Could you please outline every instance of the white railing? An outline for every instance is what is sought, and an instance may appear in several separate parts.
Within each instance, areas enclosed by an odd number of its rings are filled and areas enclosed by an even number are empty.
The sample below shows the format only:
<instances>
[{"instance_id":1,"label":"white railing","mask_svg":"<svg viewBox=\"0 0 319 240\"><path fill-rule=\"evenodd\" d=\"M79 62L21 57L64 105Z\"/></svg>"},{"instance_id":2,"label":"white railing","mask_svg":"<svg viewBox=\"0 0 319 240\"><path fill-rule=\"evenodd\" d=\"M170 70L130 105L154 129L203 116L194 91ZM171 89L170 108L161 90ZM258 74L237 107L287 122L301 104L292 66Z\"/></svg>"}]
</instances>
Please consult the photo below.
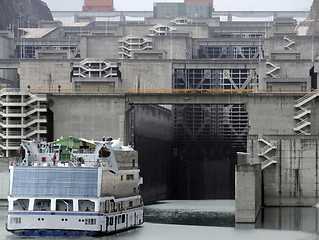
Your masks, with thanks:
<instances>
[{"instance_id":1,"label":"white railing","mask_svg":"<svg viewBox=\"0 0 319 240\"><path fill-rule=\"evenodd\" d=\"M268 152L274 149L276 149L276 146L273 145L269 146L271 145L267 145L260 150L260 155L264 155Z\"/></svg>"},{"instance_id":2,"label":"white railing","mask_svg":"<svg viewBox=\"0 0 319 240\"><path fill-rule=\"evenodd\" d=\"M300 119L300 122L296 124L295 130L296 129L304 125L306 126L310 125L310 122L303 119Z\"/></svg>"},{"instance_id":3,"label":"white railing","mask_svg":"<svg viewBox=\"0 0 319 240\"><path fill-rule=\"evenodd\" d=\"M297 100L297 105L302 103L303 102L308 99L311 99L314 95L318 94L318 91L316 90L314 91L309 93L302 97Z\"/></svg>"},{"instance_id":4,"label":"white railing","mask_svg":"<svg viewBox=\"0 0 319 240\"><path fill-rule=\"evenodd\" d=\"M261 169L263 170L272 164L276 164L277 162L275 159L275 157L270 157L272 158L269 158L261 163Z\"/></svg>"},{"instance_id":5,"label":"white railing","mask_svg":"<svg viewBox=\"0 0 319 240\"><path fill-rule=\"evenodd\" d=\"M299 110L299 111L295 113L294 117L296 118L300 115L311 113L310 108L308 105L306 108L300 107L298 107L302 110Z\"/></svg>"},{"instance_id":6,"label":"white railing","mask_svg":"<svg viewBox=\"0 0 319 240\"><path fill-rule=\"evenodd\" d=\"M300 129L298 131L300 132L299 135L304 135L308 136L312 134L308 132Z\"/></svg>"}]
</instances>

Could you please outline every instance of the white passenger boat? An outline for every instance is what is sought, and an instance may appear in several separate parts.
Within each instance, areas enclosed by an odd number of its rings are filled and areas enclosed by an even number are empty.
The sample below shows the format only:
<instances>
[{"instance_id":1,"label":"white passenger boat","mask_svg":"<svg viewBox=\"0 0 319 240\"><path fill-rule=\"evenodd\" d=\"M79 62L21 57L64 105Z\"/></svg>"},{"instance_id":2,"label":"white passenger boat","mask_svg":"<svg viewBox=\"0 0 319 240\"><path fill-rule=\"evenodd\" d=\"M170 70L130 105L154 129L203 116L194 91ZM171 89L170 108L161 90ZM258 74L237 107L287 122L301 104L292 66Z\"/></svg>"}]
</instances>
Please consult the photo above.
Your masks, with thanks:
<instances>
[{"instance_id":1,"label":"white passenger boat","mask_svg":"<svg viewBox=\"0 0 319 240\"><path fill-rule=\"evenodd\" d=\"M122 147L119 140L95 142L70 137L69 138L46 144L35 141L23 141L20 151L21 159L17 162L11 163L10 170L10 188L7 230L19 236L95 236L112 234L121 231L140 226L143 222L143 203L139 191L139 185L142 181L139 176L138 159L137 152L130 147Z\"/></svg>"}]
</instances>

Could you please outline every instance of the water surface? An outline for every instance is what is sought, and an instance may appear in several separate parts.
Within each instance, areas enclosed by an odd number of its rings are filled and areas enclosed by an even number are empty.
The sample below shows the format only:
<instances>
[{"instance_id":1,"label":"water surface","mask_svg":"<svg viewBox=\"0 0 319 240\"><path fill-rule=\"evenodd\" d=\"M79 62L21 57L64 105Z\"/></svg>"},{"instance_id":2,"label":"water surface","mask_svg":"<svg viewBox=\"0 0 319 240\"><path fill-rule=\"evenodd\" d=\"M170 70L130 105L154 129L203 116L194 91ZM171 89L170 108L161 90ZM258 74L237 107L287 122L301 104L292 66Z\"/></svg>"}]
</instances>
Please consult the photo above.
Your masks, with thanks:
<instances>
[{"instance_id":1,"label":"water surface","mask_svg":"<svg viewBox=\"0 0 319 240\"><path fill-rule=\"evenodd\" d=\"M198 239L235 240L311 240L319 240L317 235L319 223L318 210L314 208L266 208L256 224L235 224L234 219L234 200L226 201L206 200L204 201L162 201L156 204L145 207L145 222L142 227L115 235L101 238L68 238L71 239L81 239L134 240L194 240ZM13 240L22 239L10 233L6 232L5 227L7 212L7 208L0 208L0 240ZM48 239L61 240L66 238L34 238L30 237L25 239Z\"/></svg>"}]
</instances>

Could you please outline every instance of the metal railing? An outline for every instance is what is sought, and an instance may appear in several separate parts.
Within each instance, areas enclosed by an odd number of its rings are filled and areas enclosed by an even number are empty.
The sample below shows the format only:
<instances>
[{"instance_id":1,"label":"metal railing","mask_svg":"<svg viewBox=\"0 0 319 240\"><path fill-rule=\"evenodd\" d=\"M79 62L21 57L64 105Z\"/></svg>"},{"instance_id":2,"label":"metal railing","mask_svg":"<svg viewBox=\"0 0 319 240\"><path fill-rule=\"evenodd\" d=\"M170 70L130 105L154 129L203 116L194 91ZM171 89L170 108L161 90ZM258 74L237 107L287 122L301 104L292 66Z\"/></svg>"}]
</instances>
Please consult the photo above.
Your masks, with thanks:
<instances>
[{"instance_id":1,"label":"metal railing","mask_svg":"<svg viewBox=\"0 0 319 240\"><path fill-rule=\"evenodd\" d=\"M296 129L304 125L307 126L311 124L308 119L298 119L301 121L295 125L295 129Z\"/></svg>"},{"instance_id":2,"label":"metal railing","mask_svg":"<svg viewBox=\"0 0 319 240\"><path fill-rule=\"evenodd\" d=\"M8 109L8 111L5 111L4 109L3 113L6 114L22 114L22 110L20 109Z\"/></svg>"},{"instance_id":3,"label":"metal railing","mask_svg":"<svg viewBox=\"0 0 319 240\"><path fill-rule=\"evenodd\" d=\"M300 109L299 111L295 113L294 117L298 117L300 115L304 113L307 114L304 112L310 111L310 106L305 107L307 108L300 107L301 111Z\"/></svg>"},{"instance_id":4,"label":"metal railing","mask_svg":"<svg viewBox=\"0 0 319 240\"><path fill-rule=\"evenodd\" d=\"M314 89L124 89L102 88L50 88L46 89L42 88L32 88L29 90L33 93L91 93L227 93L284 93L311 93Z\"/></svg>"},{"instance_id":5,"label":"metal railing","mask_svg":"<svg viewBox=\"0 0 319 240\"><path fill-rule=\"evenodd\" d=\"M272 145L272 146L267 145L261 149L259 154L261 155L265 155L266 151L267 153L269 149L270 152L272 149L276 149L276 146Z\"/></svg>"},{"instance_id":6,"label":"metal railing","mask_svg":"<svg viewBox=\"0 0 319 240\"><path fill-rule=\"evenodd\" d=\"M261 163L261 168L262 170L266 168L272 164L278 163L277 162L275 159L275 157L270 157L272 158L269 158Z\"/></svg>"},{"instance_id":7,"label":"metal railing","mask_svg":"<svg viewBox=\"0 0 319 240\"><path fill-rule=\"evenodd\" d=\"M305 100L319 93L318 92L317 90L313 90L315 91L311 91L306 95L302 97L297 100L297 104L299 104Z\"/></svg>"}]
</instances>

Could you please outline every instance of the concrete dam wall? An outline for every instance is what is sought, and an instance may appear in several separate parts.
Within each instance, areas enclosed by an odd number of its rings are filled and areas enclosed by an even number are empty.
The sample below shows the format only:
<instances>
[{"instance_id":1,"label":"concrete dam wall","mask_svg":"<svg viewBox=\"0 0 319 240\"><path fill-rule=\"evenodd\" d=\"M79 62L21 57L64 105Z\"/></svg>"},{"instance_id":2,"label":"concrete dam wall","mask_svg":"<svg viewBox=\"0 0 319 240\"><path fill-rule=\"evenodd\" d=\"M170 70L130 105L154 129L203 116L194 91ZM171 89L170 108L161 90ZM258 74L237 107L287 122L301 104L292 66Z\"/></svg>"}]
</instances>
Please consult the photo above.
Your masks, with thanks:
<instances>
[{"instance_id":1,"label":"concrete dam wall","mask_svg":"<svg viewBox=\"0 0 319 240\"><path fill-rule=\"evenodd\" d=\"M275 159L277 163L271 165L263 170L262 183L263 181L263 206L312 206L316 204L318 200L319 180L318 182L319 173L318 156L319 150L319 140L318 136L274 135L266 135L262 137L270 142L275 147L267 154ZM262 157L258 156L264 145L258 136L249 136L249 140L251 144L249 148L251 157L257 159Z\"/></svg>"}]
</instances>

